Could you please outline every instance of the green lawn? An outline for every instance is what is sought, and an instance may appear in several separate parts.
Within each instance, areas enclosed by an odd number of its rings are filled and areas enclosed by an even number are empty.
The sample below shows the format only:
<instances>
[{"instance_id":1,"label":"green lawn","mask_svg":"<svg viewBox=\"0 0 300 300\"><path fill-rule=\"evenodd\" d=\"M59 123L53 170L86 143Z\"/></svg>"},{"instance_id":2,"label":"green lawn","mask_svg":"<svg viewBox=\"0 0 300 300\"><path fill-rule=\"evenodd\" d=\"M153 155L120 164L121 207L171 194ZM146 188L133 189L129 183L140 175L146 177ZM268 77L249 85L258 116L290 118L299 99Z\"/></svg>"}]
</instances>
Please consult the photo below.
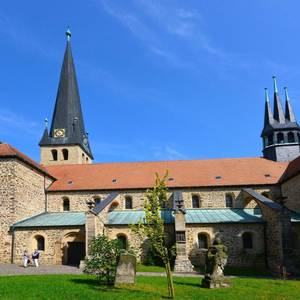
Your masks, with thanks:
<instances>
[{"instance_id":1,"label":"green lawn","mask_svg":"<svg viewBox=\"0 0 300 300\"><path fill-rule=\"evenodd\" d=\"M87 299L108 300L119 299L162 299L166 297L166 279L163 277L138 277L137 286L118 288L108 287L99 285L95 277L86 275L47 275L43 276L14 276L0 277L0 300L19 300L36 299L40 300L49 299L61 299L66 300ZM189 299L236 300L240 299L245 300L268 299L272 300L281 299L300 299L300 281L290 280L286 281L266 279L242 278L238 278L232 279L233 288L213 290L204 289L199 286L200 278L184 278L176 277L174 279L177 299Z\"/></svg>"}]
</instances>

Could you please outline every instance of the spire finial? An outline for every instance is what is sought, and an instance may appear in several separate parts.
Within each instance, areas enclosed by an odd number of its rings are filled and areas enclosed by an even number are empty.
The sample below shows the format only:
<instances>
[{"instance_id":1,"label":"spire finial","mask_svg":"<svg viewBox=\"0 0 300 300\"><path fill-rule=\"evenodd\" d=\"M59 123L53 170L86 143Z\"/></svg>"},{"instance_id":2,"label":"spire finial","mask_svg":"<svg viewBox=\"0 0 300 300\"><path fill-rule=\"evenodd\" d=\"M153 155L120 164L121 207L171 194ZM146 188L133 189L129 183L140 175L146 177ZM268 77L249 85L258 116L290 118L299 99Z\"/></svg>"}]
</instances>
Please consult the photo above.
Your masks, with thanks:
<instances>
[{"instance_id":1,"label":"spire finial","mask_svg":"<svg viewBox=\"0 0 300 300\"><path fill-rule=\"evenodd\" d=\"M44 121L45 125L46 130L48 127L48 118L46 117Z\"/></svg>"},{"instance_id":2,"label":"spire finial","mask_svg":"<svg viewBox=\"0 0 300 300\"><path fill-rule=\"evenodd\" d=\"M67 37L67 41L69 42L71 38L71 34L72 35L70 30L68 26L66 33L65 31L65 33Z\"/></svg>"},{"instance_id":3,"label":"spire finial","mask_svg":"<svg viewBox=\"0 0 300 300\"><path fill-rule=\"evenodd\" d=\"M265 88L265 101L268 102L269 102L269 97L268 90L269 89Z\"/></svg>"},{"instance_id":4,"label":"spire finial","mask_svg":"<svg viewBox=\"0 0 300 300\"><path fill-rule=\"evenodd\" d=\"M277 93L278 93L278 89L277 85L276 76L272 76L274 85L274 92Z\"/></svg>"},{"instance_id":5,"label":"spire finial","mask_svg":"<svg viewBox=\"0 0 300 300\"><path fill-rule=\"evenodd\" d=\"M285 97L286 101L287 101L291 100L289 98L288 92L288 88L286 87L284 87L285 93Z\"/></svg>"}]
</instances>

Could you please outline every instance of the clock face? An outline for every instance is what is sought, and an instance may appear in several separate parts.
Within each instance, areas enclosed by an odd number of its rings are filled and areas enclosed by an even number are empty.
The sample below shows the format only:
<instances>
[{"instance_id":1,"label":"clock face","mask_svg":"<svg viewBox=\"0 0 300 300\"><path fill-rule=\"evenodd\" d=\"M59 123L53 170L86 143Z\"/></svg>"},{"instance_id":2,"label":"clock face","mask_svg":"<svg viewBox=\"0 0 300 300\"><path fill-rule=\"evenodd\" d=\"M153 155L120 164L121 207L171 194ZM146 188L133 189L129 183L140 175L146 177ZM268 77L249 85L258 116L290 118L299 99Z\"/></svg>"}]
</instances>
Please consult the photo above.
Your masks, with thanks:
<instances>
[{"instance_id":1,"label":"clock face","mask_svg":"<svg viewBox=\"0 0 300 300\"><path fill-rule=\"evenodd\" d=\"M54 129L54 137L57 138L61 137L65 137L65 129Z\"/></svg>"}]
</instances>

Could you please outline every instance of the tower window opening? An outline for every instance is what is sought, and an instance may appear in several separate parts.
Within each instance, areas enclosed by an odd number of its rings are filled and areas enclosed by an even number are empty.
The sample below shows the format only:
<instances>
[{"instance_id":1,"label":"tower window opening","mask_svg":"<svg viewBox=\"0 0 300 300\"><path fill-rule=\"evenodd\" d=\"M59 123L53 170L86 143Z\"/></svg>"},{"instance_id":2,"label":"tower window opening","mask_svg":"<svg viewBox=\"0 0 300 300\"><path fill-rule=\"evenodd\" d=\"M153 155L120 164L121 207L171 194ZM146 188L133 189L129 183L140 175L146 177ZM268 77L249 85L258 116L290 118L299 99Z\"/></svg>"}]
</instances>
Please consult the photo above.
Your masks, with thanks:
<instances>
[{"instance_id":1,"label":"tower window opening","mask_svg":"<svg viewBox=\"0 0 300 300\"><path fill-rule=\"evenodd\" d=\"M59 160L58 159L58 153L56 149L52 149L51 151L52 155L52 159L55 161Z\"/></svg>"},{"instance_id":2,"label":"tower window opening","mask_svg":"<svg viewBox=\"0 0 300 300\"><path fill-rule=\"evenodd\" d=\"M294 143L295 141L295 136L293 132L288 132L287 138L288 136L288 142L290 143Z\"/></svg>"},{"instance_id":3,"label":"tower window opening","mask_svg":"<svg viewBox=\"0 0 300 300\"><path fill-rule=\"evenodd\" d=\"M64 160L68 160L69 157L69 153L68 149L62 149L63 158Z\"/></svg>"},{"instance_id":4,"label":"tower window opening","mask_svg":"<svg viewBox=\"0 0 300 300\"><path fill-rule=\"evenodd\" d=\"M226 194L225 197L225 203L227 208L232 208L233 206L233 196L230 194Z\"/></svg>"},{"instance_id":5,"label":"tower window opening","mask_svg":"<svg viewBox=\"0 0 300 300\"><path fill-rule=\"evenodd\" d=\"M125 199L125 209L132 209L133 205L132 204L132 197L130 196L126 196Z\"/></svg>"},{"instance_id":6,"label":"tower window opening","mask_svg":"<svg viewBox=\"0 0 300 300\"><path fill-rule=\"evenodd\" d=\"M273 135L269 135L267 138L267 145L272 145L274 143L273 139Z\"/></svg>"},{"instance_id":7,"label":"tower window opening","mask_svg":"<svg viewBox=\"0 0 300 300\"><path fill-rule=\"evenodd\" d=\"M195 208L200 208L200 200L198 195L192 195L192 207Z\"/></svg>"},{"instance_id":8,"label":"tower window opening","mask_svg":"<svg viewBox=\"0 0 300 300\"><path fill-rule=\"evenodd\" d=\"M70 211L70 200L68 198L64 198L63 201L63 211Z\"/></svg>"},{"instance_id":9,"label":"tower window opening","mask_svg":"<svg viewBox=\"0 0 300 300\"><path fill-rule=\"evenodd\" d=\"M278 144L284 143L284 136L282 132L281 132L277 134L277 143L280 143Z\"/></svg>"}]
</instances>

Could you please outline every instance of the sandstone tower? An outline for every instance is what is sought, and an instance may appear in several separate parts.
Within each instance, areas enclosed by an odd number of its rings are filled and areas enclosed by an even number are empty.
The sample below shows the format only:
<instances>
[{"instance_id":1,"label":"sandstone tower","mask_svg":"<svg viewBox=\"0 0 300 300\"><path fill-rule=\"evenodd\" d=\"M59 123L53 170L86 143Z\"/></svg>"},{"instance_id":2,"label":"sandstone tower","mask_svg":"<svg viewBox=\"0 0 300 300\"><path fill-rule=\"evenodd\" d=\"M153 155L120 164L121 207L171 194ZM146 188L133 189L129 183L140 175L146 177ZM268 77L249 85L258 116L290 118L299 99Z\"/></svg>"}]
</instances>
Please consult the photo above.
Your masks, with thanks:
<instances>
[{"instance_id":1,"label":"sandstone tower","mask_svg":"<svg viewBox=\"0 0 300 300\"><path fill-rule=\"evenodd\" d=\"M275 76L273 76L274 86L274 109L272 114L270 106L269 98L267 89L265 89L265 108L264 127L261 136L263 139L263 156L268 159L275 161L291 161L300 155L300 128L296 120L289 98L287 88L285 88L285 114L284 114L279 95Z\"/></svg>"},{"instance_id":2,"label":"sandstone tower","mask_svg":"<svg viewBox=\"0 0 300 300\"><path fill-rule=\"evenodd\" d=\"M67 38L67 42L60 77L54 112L50 129L48 132L47 123L44 133L40 142L41 156L41 164L47 165L64 164L82 164L91 163L93 158L90 147L87 133L85 130L83 116L81 106L79 93L74 64L72 55L70 41L71 37L71 33L68 29L66 33Z\"/></svg>"}]
</instances>

